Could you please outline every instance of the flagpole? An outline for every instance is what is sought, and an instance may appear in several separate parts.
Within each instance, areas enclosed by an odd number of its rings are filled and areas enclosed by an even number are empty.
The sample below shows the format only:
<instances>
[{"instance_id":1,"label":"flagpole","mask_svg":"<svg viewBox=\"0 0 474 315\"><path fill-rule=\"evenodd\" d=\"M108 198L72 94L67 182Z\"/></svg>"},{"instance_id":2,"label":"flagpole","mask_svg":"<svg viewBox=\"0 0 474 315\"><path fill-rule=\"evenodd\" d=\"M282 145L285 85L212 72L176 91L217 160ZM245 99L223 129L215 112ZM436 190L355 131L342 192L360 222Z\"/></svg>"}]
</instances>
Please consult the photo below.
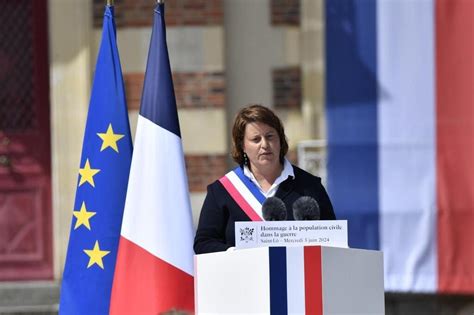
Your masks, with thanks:
<instances>
[{"instance_id":1,"label":"flagpole","mask_svg":"<svg viewBox=\"0 0 474 315\"><path fill-rule=\"evenodd\" d=\"M107 6L114 6L114 0L107 0Z\"/></svg>"},{"instance_id":2,"label":"flagpole","mask_svg":"<svg viewBox=\"0 0 474 315\"><path fill-rule=\"evenodd\" d=\"M163 4L164 2L164 0L156 0L156 3L159 4Z\"/></svg>"}]
</instances>

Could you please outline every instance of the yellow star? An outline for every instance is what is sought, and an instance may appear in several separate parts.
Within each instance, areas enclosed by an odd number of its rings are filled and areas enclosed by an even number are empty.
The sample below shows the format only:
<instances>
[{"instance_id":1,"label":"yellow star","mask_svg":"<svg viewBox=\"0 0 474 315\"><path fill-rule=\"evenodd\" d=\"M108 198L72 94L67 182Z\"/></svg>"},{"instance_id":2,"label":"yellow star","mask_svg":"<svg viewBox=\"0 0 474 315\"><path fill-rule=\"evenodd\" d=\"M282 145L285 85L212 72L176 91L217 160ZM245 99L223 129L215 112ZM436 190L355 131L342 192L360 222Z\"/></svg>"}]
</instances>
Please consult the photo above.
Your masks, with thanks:
<instances>
[{"instance_id":1,"label":"yellow star","mask_svg":"<svg viewBox=\"0 0 474 315\"><path fill-rule=\"evenodd\" d=\"M109 124L108 128L106 132L107 133L97 133L98 136L103 140L100 152L104 150L108 147L110 147L118 153L117 141L124 137L124 135L122 134L115 134L112 127L112 124Z\"/></svg>"},{"instance_id":2,"label":"yellow star","mask_svg":"<svg viewBox=\"0 0 474 315\"><path fill-rule=\"evenodd\" d=\"M104 267L102 259L103 257L110 253L110 251L106 251L100 250L99 244L98 241L96 241L93 249L91 250L84 250L84 251L89 257L89 262L87 268L91 267L92 265L96 264L103 269L104 269Z\"/></svg>"},{"instance_id":3,"label":"yellow star","mask_svg":"<svg viewBox=\"0 0 474 315\"><path fill-rule=\"evenodd\" d=\"M89 161L87 158L84 168L79 169L79 173L81 176L80 180L79 185L80 186L86 182L87 182L93 187L95 187L93 176L100 172L100 169L92 169L90 165Z\"/></svg>"},{"instance_id":4,"label":"yellow star","mask_svg":"<svg viewBox=\"0 0 474 315\"><path fill-rule=\"evenodd\" d=\"M74 229L76 229L82 225L83 225L89 230L91 230L89 220L92 217L97 213L93 212L87 211L85 203L83 201L80 211L73 211L73 215L77 218L76 223Z\"/></svg>"}]
</instances>

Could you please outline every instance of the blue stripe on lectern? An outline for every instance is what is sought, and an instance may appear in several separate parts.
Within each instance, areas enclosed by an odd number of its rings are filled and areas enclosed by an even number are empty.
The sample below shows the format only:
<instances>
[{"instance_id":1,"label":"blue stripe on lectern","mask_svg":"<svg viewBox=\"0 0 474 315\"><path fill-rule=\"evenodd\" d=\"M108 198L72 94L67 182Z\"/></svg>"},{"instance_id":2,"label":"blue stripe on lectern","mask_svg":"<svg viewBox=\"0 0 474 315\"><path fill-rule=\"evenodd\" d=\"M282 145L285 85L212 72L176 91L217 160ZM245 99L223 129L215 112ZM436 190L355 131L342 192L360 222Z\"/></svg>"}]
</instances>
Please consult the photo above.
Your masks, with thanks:
<instances>
[{"instance_id":1,"label":"blue stripe on lectern","mask_svg":"<svg viewBox=\"0 0 474 315\"><path fill-rule=\"evenodd\" d=\"M270 285L270 309L272 315L284 315L288 314L287 289L287 274L286 251L286 247L269 247Z\"/></svg>"}]
</instances>

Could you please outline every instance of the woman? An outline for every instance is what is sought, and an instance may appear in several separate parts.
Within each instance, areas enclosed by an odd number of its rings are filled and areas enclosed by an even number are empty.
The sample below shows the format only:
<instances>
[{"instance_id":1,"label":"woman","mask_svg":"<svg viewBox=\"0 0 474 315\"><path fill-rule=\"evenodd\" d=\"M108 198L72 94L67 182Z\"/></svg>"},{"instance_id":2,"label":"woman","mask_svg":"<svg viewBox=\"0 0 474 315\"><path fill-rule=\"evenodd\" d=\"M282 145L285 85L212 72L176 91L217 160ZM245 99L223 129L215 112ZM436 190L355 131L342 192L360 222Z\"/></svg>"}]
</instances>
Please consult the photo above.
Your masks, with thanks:
<instances>
[{"instance_id":1,"label":"woman","mask_svg":"<svg viewBox=\"0 0 474 315\"><path fill-rule=\"evenodd\" d=\"M261 205L266 198L275 196L283 200L288 210L287 215L287 220L293 220L292 205L300 196L310 196L318 202L323 220L335 220L335 215L329 198L321 183L321 179L310 174L291 164L285 157L288 150L288 145L282 124L278 117L269 109L260 105L251 105L243 109L237 114L232 131L232 158L240 165L218 180L208 186L207 194L201 212L194 243L194 249L197 254L229 250L235 245L234 224L239 221L262 220Z\"/></svg>"}]
</instances>

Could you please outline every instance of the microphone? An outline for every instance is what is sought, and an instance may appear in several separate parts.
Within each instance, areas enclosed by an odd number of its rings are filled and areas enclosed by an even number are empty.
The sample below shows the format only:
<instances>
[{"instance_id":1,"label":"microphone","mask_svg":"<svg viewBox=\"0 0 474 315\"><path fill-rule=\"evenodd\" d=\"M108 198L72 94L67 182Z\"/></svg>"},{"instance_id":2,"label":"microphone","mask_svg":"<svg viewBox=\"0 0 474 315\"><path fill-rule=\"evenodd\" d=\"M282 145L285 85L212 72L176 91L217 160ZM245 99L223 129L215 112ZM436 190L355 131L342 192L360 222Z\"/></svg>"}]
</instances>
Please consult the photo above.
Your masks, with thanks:
<instances>
[{"instance_id":1,"label":"microphone","mask_svg":"<svg viewBox=\"0 0 474 315\"><path fill-rule=\"evenodd\" d=\"M320 220L320 209L319 205L315 199L309 196L302 196L295 201L292 206L294 219L297 220Z\"/></svg>"},{"instance_id":2,"label":"microphone","mask_svg":"<svg viewBox=\"0 0 474 315\"><path fill-rule=\"evenodd\" d=\"M262 214L265 221L279 221L286 220L287 216L287 212L286 207L283 201L280 199L276 197L270 197L265 200L265 201L262 206Z\"/></svg>"}]
</instances>

